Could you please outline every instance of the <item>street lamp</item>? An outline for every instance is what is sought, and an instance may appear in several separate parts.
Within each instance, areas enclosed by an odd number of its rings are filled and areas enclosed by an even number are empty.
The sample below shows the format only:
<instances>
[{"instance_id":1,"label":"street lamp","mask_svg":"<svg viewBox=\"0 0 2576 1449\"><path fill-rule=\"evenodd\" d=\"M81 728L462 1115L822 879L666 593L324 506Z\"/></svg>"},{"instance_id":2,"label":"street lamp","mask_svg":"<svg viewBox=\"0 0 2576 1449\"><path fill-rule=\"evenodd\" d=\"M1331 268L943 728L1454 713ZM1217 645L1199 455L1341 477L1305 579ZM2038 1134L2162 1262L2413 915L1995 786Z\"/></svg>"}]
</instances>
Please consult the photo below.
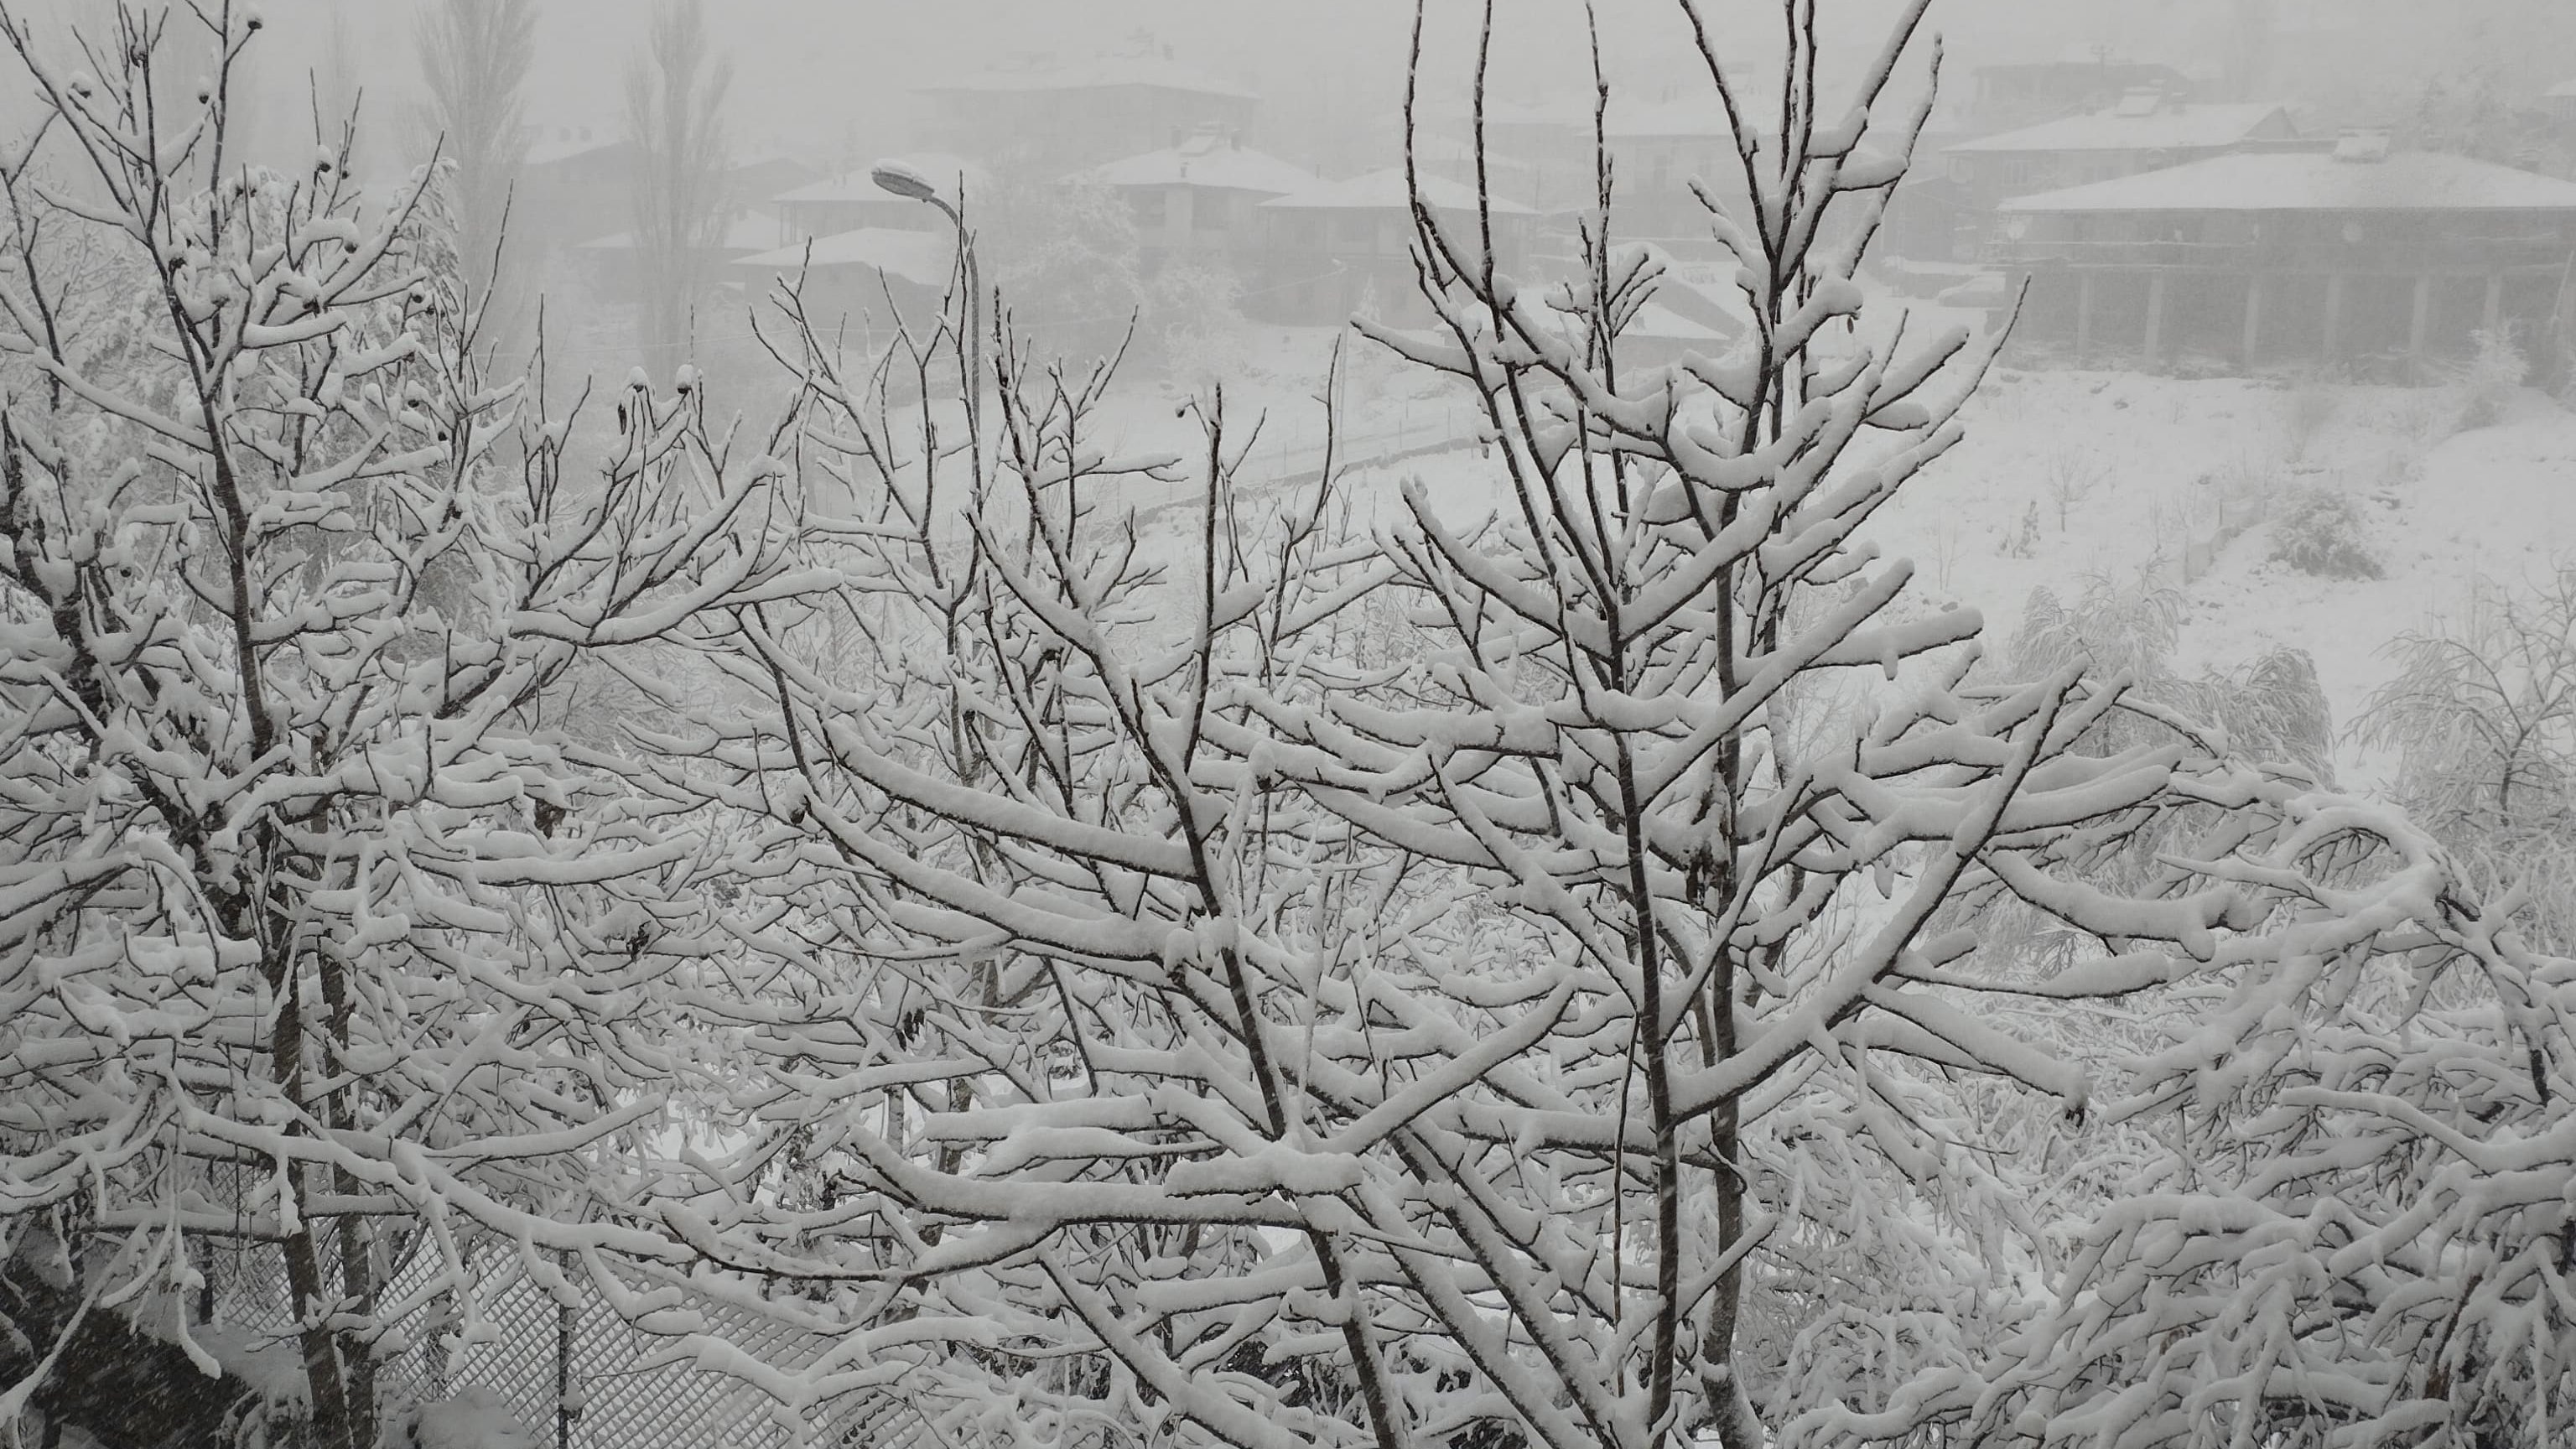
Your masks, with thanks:
<instances>
[{"instance_id":1,"label":"street lamp","mask_svg":"<svg viewBox=\"0 0 2576 1449\"><path fill-rule=\"evenodd\" d=\"M872 168L871 179L879 188L904 199L940 204L943 210L949 210L938 193L936 186L916 169L900 161L880 161Z\"/></svg>"},{"instance_id":2,"label":"street lamp","mask_svg":"<svg viewBox=\"0 0 2576 1449\"><path fill-rule=\"evenodd\" d=\"M871 182L890 195L935 206L947 219L953 228L967 294L963 321L966 369L962 399L967 415L971 449L980 476L980 277L972 241L961 209L943 197L937 185L916 168L897 160L881 160L870 169ZM958 186L961 202L964 187L961 173Z\"/></svg>"}]
</instances>

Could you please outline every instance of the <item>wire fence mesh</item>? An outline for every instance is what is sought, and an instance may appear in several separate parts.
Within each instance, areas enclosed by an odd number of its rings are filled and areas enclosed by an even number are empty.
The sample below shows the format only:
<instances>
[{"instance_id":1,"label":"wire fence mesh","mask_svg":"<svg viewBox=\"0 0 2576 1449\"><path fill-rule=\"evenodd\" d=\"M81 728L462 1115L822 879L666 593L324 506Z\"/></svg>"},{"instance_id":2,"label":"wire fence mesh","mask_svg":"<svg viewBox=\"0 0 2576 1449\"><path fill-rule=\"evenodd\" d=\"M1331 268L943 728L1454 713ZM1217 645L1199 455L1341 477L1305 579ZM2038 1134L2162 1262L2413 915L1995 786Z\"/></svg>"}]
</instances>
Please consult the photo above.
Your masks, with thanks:
<instances>
[{"instance_id":1,"label":"wire fence mesh","mask_svg":"<svg viewBox=\"0 0 2576 1449\"><path fill-rule=\"evenodd\" d=\"M473 1388L500 1402L537 1443L552 1449L664 1449L668 1446L781 1449L800 1443L818 1449L925 1449L939 1438L917 1409L898 1392L850 1392L805 1411L800 1428L781 1418L775 1400L738 1377L670 1359L674 1339L637 1329L574 1277L575 1304L567 1306L528 1273L520 1255L503 1247L475 1256L474 1293L482 1324L460 1351L451 1352L449 1328L428 1307L393 1325L392 1350L376 1362L378 1418L391 1420L410 1404L447 1400ZM282 1259L270 1244L215 1247L206 1260L208 1291L196 1308L213 1335L232 1347L231 1360L294 1362L295 1319ZM819 1360L833 1341L709 1297L688 1306L713 1331L768 1368L792 1373ZM433 1267L415 1261L387 1282L381 1301L400 1302Z\"/></svg>"}]
</instances>

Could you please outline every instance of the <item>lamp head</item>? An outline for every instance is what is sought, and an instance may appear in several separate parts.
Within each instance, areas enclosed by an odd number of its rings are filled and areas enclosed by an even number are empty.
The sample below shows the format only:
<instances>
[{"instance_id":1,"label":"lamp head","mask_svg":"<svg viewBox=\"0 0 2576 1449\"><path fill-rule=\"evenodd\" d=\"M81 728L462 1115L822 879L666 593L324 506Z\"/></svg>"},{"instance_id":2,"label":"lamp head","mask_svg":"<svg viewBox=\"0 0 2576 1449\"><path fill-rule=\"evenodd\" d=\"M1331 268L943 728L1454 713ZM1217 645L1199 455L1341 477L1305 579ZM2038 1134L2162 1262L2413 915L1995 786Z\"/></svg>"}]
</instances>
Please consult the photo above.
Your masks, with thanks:
<instances>
[{"instance_id":1,"label":"lamp head","mask_svg":"<svg viewBox=\"0 0 2576 1449\"><path fill-rule=\"evenodd\" d=\"M939 199L936 187L918 171L900 162L883 160L871 169L871 179L878 188L892 195L916 201L935 201Z\"/></svg>"}]
</instances>

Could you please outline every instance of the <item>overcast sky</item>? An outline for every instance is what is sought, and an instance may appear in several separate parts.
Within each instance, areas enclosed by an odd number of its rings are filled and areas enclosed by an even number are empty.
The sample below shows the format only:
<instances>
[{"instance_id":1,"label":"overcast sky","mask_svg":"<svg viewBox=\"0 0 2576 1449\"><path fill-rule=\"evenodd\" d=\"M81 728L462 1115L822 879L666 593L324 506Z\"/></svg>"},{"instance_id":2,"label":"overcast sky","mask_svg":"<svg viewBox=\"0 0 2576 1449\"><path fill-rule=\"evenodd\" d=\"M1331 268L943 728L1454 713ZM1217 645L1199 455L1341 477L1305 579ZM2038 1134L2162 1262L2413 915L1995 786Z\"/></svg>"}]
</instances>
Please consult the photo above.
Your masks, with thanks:
<instances>
[{"instance_id":1,"label":"overcast sky","mask_svg":"<svg viewBox=\"0 0 2576 1449\"><path fill-rule=\"evenodd\" d=\"M1329 80L1352 95L1388 92L1400 82L1412 7L1401 0L878 0L710 0L710 14L741 71L732 118L743 139L898 127L909 112L908 89L923 79L1037 54L1075 56L1120 48L1142 31L1186 61L1277 97ZM530 119L549 127L616 124L623 61L632 46L641 0L540 0L539 65ZM403 105L417 80L410 47L412 0L263 0L277 26L266 56L275 70L294 75L323 62L332 5L344 6L373 104ZM1533 90L1544 73L1581 57L1580 7L1571 0L1498 0L1498 75L1504 90ZM1965 45L2062 49L2088 27L2062 0L1937 0L1939 22ZM1672 0L1598 0L1614 70L1647 85L1668 85L1686 37ZM1762 0L1716 0L1706 7L1721 30L1774 44L1777 10ZM1830 30L1853 39L1877 35L1896 0L1825 0ZM1477 11L1477 0L1433 0L1434 21L1457 43ZM20 9L60 10L96 0L11 0ZM2140 0L2148 9L2203 8L2211 0Z\"/></svg>"},{"instance_id":2,"label":"overcast sky","mask_svg":"<svg viewBox=\"0 0 2576 1449\"><path fill-rule=\"evenodd\" d=\"M1071 58L1126 48L1144 35L1182 60L1265 94L1276 123L1383 124L1400 85L1412 5L1396 0L708 0L710 16L739 67L730 120L741 150L886 152L910 143L911 88L924 80L1045 54ZM2576 74L2576 54L2566 53L2575 0L1979 0L1934 0L1934 26L1950 38L1954 86L1975 63L2057 56L2083 45L2216 73L2245 17L2260 14L2290 34L2334 28L2366 38L2334 62L2395 103L2426 76L2481 64L2525 86ZM539 0L538 63L529 119L546 128L617 128L624 61L634 47L645 0ZM421 0L261 0L276 25L263 49L269 76L299 77L324 62L335 4L367 88L370 133L410 119L417 78L410 20ZM1498 91L1517 96L1582 84L1581 6L1574 0L1499 0ZM1675 0L1597 0L1615 81L1652 94L1687 82L1689 50ZM1777 0L1702 0L1723 47L1755 57L1771 55L1778 36ZM1844 49L1865 49L1878 37L1900 0L1820 0L1827 31ZM1482 0L1434 0L1434 66L1462 73L1468 33ZM25 14L101 8L112 0L0 0Z\"/></svg>"}]
</instances>

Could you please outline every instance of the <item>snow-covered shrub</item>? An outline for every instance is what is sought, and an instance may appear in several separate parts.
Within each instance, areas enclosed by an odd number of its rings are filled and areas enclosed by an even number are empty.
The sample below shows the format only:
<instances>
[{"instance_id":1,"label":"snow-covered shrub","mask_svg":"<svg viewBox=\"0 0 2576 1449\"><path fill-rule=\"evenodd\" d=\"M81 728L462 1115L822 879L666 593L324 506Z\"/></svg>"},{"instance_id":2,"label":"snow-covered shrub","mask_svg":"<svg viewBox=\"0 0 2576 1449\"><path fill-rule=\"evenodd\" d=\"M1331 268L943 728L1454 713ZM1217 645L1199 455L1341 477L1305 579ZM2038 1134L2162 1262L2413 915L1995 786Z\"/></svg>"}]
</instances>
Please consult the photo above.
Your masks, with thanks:
<instances>
[{"instance_id":1,"label":"snow-covered shrub","mask_svg":"<svg viewBox=\"0 0 2576 1449\"><path fill-rule=\"evenodd\" d=\"M2040 546L2039 504L2035 499L2028 503L2004 543L2002 552L2008 557L2027 559L2037 556Z\"/></svg>"},{"instance_id":2,"label":"snow-covered shrub","mask_svg":"<svg viewBox=\"0 0 2576 1449\"><path fill-rule=\"evenodd\" d=\"M2043 474L2047 495L2053 507L2058 533L2065 534L2074 507L2088 497L2107 477L2108 466L2097 453L2085 445L2070 443L2052 449L2043 460Z\"/></svg>"},{"instance_id":3,"label":"snow-covered shrub","mask_svg":"<svg viewBox=\"0 0 2576 1449\"><path fill-rule=\"evenodd\" d=\"M2324 382L2312 379L2300 382L2284 393L2283 414L2287 461L2294 464L2304 461L2339 411L2340 400L2336 390Z\"/></svg>"},{"instance_id":4,"label":"snow-covered shrub","mask_svg":"<svg viewBox=\"0 0 2576 1449\"><path fill-rule=\"evenodd\" d=\"M2342 580L2374 579L2384 576L2384 566L2367 535L2367 515L2359 502L2346 492L2326 486L2302 485L2289 489L2273 511L2269 531L2272 560L2311 575Z\"/></svg>"},{"instance_id":5,"label":"snow-covered shrub","mask_svg":"<svg viewBox=\"0 0 2576 1449\"><path fill-rule=\"evenodd\" d=\"M1151 360L1182 391L1195 391L1225 378L1243 349L1246 322L1236 303L1241 286L1229 273L1177 259L1162 266L1145 286L1145 300L1138 324L1155 343Z\"/></svg>"},{"instance_id":6,"label":"snow-covered shrub","mask_svg":"<svg viewBox=\"0 0 2576 1449\"><path fill-rule=\"evenodd\" d=\"M2174 1446L2213 1443L2546 1445L2576 1428L2576 1321L2556 1283L2576 1227L2561 1171L2530 1172L2532 1142L2569 1140L2576 1106L2554 1083L2576 1052L2576 962L2533 951L2523 909L2394 809L2317 791L2305 764L2190 792L2201 804L2099 835L2084 878L2097 888L2173 896L2212 889L2242 914L2204 946L2205 975L2141 974L2124 1013L2058 1014L2043 1027L2064 1048L2098 1064L2100 1119L2090 1131L2046 1140L2025 1181L2053 1228L2032 1238L2054 1292L1969 1394L1950 1443ZM2136 724L2095 744L2197 739L2219 718L2236 750L2322 755L2326 722L2307 660L2273 655L2215 680L2156 682L2152 649L2098 648L2138 670ZM2163 611L2114 598L2098 609L2035 609L2031 664L2104 627L2155 641ZM2059 930L2039 971L2050 982L2092 982L2136 952ZM2021 929L2012 913L1975 917L1981 937L2010 943ZM2374 932L2360 917L2393 911L2413 924ZM2046 911L2046 896L2018 890L2021 911Z\"/></svg>"},{"instance_id":7,"label":"snow-covered shrub","mask_svg":"<svg viewBox=\"0 0 2576 1449\"><path fill-rule=\"evenodd\" d=\"M2459 398L2454 430L2464 432L2493 426L2502 421L2529 375L2529 362L2508 331L2481 329L2475 335L2475 353L2461 368L2453 385Z\"/></svg>"},{"instance_id":8,"label":"snow-covered shrub","mask_svg":"<svg viewBox=\"0 0 2576 1449\"><path fill-rule=\"evenodd\" d=\"M409 1407L385 1426L384 1449L545 1449L545 1442L521 1423L501 1397L487 1390L469 1387L444 1400L425 1401Z\"/></svg>"},{"instance_id":9,"label":"snow-covered shrub","mask_svg":"<svg viewBox=\"0 0 2576 1449\"><path fill-rule=\"evenodd\" d=\"M1067 178L1009 163L981 190L966 197L976 230L977 251L986 284L1014 298L1015 312L1029 339L1049 355L1071 359L1107 356L1122 347L1149 294L1141 273L1141 244L1134 212L1118 191L1093 181Z\"/></svg>"},{"instance_id":10,"label":"snow-covered shrub","mask_svg":"<svg viewBox=\"0 0 2576 1449\"><path fill-rule=\"evenodd\" d=\"M2483 885L2499 890L2518 885L2527 893L2532 930L2554 950L2576 953L2576 565L2562 563L2539 587L2514 590L2479 580L2464 618L2400 636L2385 649L2397 672L2374 692L2351 731L2358 744L2396 752L2395 794L2412 814L2475 865Z\"/></svg>"}]
</instances>

